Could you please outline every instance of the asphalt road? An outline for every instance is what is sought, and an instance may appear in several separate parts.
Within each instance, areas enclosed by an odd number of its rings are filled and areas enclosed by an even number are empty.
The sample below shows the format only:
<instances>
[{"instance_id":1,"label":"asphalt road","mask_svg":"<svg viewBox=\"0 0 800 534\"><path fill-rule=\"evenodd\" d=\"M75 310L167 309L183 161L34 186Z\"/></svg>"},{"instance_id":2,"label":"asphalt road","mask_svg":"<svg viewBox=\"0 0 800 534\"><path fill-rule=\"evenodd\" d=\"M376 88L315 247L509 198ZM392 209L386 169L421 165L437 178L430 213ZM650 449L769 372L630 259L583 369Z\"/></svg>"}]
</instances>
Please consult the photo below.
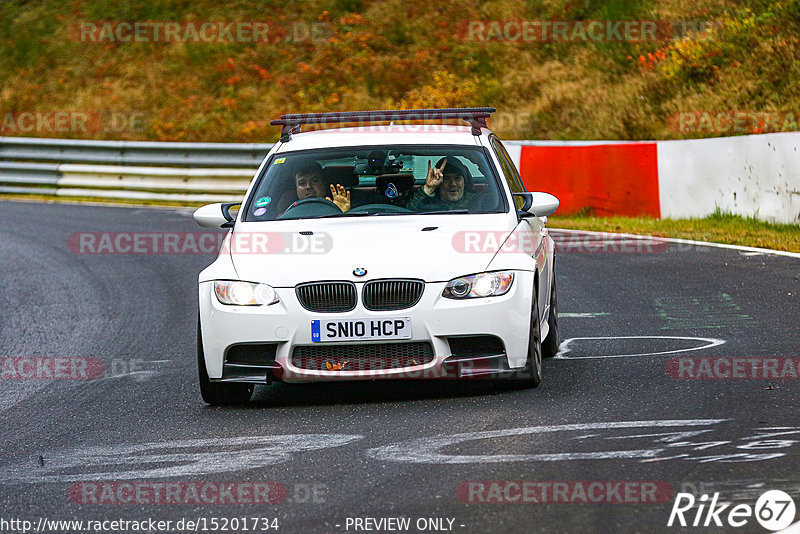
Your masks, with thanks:
<instances>
[{"instance_id":1,"label":"asphalt road","mask_svg":"<svg viewBox=\"0 0 800 534\"><path fill-rule=\"evenodd\" d=\"M0 357L4 358L0 399L0 531L16 531L2 520L109 520L245 518L277 518L281 532L355 532L356 518L410 518L409 532L419 532L417 521L437 517L421 531L486 532L671 532L679 528L666 526L678 492L719 494L719 502L754 505L764 490L784 490L800 505L800 384L783 366L783 379L688 379L669 376L685 358L756 358L800 358L800 259L674 244L644 253L565 251L558 258L560 329L566 344L558 358L545 361L543 384L536 390L499 390L480 383L389 382L260 386L248 407L208 408L198 396L195 358L196 274L214 258L206 254L79 254L68 246L69 235L80 232L154 232L199 231L186 211L4 202L0 203ZM270 483L273 504L152 503L142 496L123 504L110 492L94 504L91 491L133 481L141 484L209 482ZM91 380L21 379L13 370L24 358L98 358L103 372ZM629 502L583 502L579 489L615 481L648 482L660 489L654 503L630 494ZM548 482L570 481L569 490L544 502L464 502L503 498L502 490L517 486L487 482L538 482L524 500L541 499ZM768 532L752 516L743 527L715 531ZM601 500L620 500L612 487ZM697 507L685 515L693 522Z\"/></svg>"}]
</instances>

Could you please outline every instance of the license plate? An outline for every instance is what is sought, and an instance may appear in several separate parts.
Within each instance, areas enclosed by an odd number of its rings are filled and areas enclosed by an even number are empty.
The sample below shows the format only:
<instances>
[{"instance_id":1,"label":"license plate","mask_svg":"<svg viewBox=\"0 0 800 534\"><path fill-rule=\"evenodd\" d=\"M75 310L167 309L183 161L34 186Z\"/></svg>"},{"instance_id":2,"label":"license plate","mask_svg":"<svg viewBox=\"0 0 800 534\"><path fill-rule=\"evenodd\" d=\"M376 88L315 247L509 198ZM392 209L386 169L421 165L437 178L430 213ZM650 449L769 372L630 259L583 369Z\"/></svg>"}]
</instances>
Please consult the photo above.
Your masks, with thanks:
<instances>
[{"instance_id":1,"label":"license plate","mask_svg":"<svg viewBox=\"0 0 800 534\"><path fill-rule=\"evenodd\" d=\"M315 320L311 322L312 342L365 340L410 339L412 335L410 317L402 318L360 319L332 320Z\"/></svg>"}]
</instances>

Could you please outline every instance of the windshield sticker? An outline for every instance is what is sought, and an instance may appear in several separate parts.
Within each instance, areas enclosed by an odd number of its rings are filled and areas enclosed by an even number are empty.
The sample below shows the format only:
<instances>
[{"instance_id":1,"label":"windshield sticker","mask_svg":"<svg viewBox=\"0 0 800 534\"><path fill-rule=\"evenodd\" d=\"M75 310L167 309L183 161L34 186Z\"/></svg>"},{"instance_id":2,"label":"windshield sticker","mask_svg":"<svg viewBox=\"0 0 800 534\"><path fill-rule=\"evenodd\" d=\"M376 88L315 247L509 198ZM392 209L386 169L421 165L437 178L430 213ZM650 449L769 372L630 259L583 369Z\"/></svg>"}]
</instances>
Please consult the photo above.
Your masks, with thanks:
<instances>
[{"instance_id":1,"label":"windshield sticker","mask_svg":"<svg viewBox=\"0 0 800 534\"><path fill-rule=\"evenodd\" d=\"M399 195L398 191L394 183L388 183L387 188L384 193L387 198L392 199L397 198Z\"/></svg>"},{"instance_id":2,"label":"windshield sticker","mask_svg":"<svg viewBox=\"0 0 800 534\"><path fill-rule=\"evenodd\" d=\"M260 216L266 213L267 209L262 207L255 210L254 213L255 216Z\"/></svg>"},{"instance_id":3,"label":"windshield sticker","mask_svg":"<svg viewBox=\"0 0 800 534\"><path fill-rule=\"evenodd\" d=\"M280 158L278 158L274 161L273 165L276 165L284 163L286 160L285 156Z\"/></svg>"},{"instance_id":4,"label":"windshield sticker","mask_svg":"<svg viewBox=\"0 0 800 534\"><path fill-rule=\"evenodd\" d=\"M264 207L268 205L271 201L271 197L267 196L264 197L258 198L255 203L256 208L257 207Z\"/></svg>"}]
</instances>

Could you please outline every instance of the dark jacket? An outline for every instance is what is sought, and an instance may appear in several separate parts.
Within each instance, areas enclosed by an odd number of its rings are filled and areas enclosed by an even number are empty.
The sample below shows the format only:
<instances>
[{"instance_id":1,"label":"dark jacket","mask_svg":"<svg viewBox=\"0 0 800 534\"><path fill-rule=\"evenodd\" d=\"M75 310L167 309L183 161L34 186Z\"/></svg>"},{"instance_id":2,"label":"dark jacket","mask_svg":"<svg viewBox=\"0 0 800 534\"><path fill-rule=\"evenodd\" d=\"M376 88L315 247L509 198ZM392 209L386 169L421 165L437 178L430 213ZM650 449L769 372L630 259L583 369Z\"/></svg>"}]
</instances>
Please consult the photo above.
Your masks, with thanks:
<instances>
[{"instance_id":1,"label":"dark jacket","mask_svg":"<svg viewBox=\"0 0 800 534\"><path fill-rule=\"evenodd\" d=\"M422 186L420 186L413 195L407 206L408 209L419 212L434 211L444 211L462 209L474 209L477 193L465 190L463 196L458 201L452 202L441 198L439 194L438 190L431 196L426 195Z\"/></svg>"}]
</instances>

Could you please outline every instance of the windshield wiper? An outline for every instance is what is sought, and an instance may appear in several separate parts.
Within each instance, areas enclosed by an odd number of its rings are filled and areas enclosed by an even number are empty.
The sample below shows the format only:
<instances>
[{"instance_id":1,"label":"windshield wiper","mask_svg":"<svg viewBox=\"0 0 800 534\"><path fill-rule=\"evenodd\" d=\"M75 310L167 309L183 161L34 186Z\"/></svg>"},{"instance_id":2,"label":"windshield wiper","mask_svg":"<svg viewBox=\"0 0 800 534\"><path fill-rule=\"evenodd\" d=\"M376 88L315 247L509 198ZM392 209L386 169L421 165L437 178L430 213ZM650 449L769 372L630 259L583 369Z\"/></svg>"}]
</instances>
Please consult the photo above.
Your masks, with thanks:
<instances>
[{"instance_id":1,"label":"windshield wiper","mask_svg":"<svg viewBox=\"0 0 800 534\"><path fill-rule=\"evenodd\" d=\"M421 212L391 212L377 211L355 212L348 212L308 217L288 218L285 220L315 219L353 217L376 216L407 215L424 215L447 214L466 214L471 212L467 209L456 209L454 210L433 211Z\"/></svg>"},{"instance_id":2,"label":"windshield wiper","mask_svg":"<svg viewBox=\"0 0 800 534\"><path fill-rule=\"evenodd\" d=\"M346 212L342 212L344 213L324 215L311 217L304 217L307 219L321 219L326 218L349 217L354 217L374 215L377 213L373 212L352 212L354 213Z\"/></svg>"},{"instance_id":3,"label":"windshield wiper","mask_svg":"<svg viewBox=\"0 0 800 534\"><path fill-rule=\"evenodd\" d=\"M467 209L453 209L455 210L432 211L421 212L413 213L416 215L422 215L445 214L465 214L471 212Z\"/></svg>"}]
</instances>

